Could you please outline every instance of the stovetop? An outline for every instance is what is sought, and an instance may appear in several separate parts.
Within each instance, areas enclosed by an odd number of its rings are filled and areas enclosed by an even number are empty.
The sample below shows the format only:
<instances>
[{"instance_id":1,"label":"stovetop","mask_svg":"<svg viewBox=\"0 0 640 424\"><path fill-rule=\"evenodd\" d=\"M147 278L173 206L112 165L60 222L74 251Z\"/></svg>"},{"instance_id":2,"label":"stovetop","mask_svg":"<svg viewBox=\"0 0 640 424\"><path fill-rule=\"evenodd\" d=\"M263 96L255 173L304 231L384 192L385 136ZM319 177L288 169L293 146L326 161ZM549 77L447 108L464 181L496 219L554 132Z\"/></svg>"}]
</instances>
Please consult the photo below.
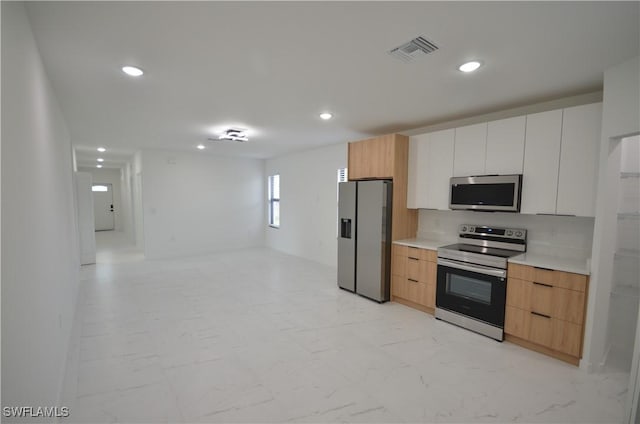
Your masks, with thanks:
<instances>
[{"instance_id":1,"label":"stovetop","mask_svg":"<svg viewBox=\"0 0 640 424\"><path fill-rule=\"evenodd\" d=\"M495 256L503 258L508 258L522 254L524 252L510 250L479 246L460 243L456 243L458 244L454 244L440 247L437 251L444 250L466 252L485 255Z\"/></svg>"},{"instance_id":2,"label":"stovetop","mask_svg":"<svg viewBox=\"0 0 640 424\"><path fill-rule=\"evenodd\" d=\"M507 259L521 254L526 251L526 239L527 231L523 229L513 229L470 225L466 224L459 227L459 243L445 246L438 248L438 257L456 261L503 269L507 269Z\"/></svg>"}]
</instances>

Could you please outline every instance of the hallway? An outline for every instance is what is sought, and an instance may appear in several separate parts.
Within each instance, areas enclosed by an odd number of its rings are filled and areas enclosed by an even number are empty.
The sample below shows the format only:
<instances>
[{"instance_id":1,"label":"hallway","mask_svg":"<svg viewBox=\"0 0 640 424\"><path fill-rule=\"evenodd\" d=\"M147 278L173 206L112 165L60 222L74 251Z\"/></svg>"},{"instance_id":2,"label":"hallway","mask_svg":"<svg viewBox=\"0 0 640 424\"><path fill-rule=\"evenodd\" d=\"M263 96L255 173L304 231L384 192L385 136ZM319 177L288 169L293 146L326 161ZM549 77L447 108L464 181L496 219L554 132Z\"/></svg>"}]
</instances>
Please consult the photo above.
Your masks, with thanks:
<instances>
[{"instance_id":1,"label":"hallway","mask_svg":"<svg viewBox=\"0 0 640 424\"><path fill-rule=\"evenodd\" d=\"M130 262L136 262L144 260L144 253L136 247L133 241L132 242L125 232L111 230L111 231L95 231L96 243L96 263L101 264L110 264Z\"/></svg>"}]
</instances>

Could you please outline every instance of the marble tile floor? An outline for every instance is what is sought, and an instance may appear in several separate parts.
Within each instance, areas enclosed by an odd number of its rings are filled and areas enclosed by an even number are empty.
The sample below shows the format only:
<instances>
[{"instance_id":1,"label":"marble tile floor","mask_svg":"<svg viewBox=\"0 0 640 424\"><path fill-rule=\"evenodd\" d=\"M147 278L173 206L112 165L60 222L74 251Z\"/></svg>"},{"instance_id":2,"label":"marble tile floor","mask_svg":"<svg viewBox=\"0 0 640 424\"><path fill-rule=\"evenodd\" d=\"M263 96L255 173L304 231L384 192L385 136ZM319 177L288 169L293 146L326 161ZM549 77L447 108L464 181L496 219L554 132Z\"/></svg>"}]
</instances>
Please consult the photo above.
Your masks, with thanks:
<instances>
[{"instance_id":1,"label":"marble tile floor","mask_svg":"<svg viewBox=\"0 0 640 424\"><path fill-rule=\"evenodd\" d=\"M506 342L500 343L440 321L427 314L394 303L378 304L336 288L335 269L267 249L251 249L175 260L118 261L83 267L81 290L64 393L72 414L65 422L165 422L465 422L613 423L622 421L628 375L619 371L591 375L577 368Z\"/></svg>"}]
</instances>

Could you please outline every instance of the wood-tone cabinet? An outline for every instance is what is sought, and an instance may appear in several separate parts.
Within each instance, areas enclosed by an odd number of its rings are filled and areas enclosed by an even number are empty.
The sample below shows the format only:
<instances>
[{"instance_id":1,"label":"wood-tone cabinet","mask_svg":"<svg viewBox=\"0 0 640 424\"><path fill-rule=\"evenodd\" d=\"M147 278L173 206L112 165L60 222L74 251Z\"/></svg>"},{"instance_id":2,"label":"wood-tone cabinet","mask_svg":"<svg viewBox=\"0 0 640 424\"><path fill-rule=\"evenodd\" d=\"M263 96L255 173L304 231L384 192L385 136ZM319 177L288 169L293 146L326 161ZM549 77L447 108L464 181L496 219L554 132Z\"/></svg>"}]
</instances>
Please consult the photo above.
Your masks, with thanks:
<instances>
[{"instance_id":1,"label":"wood-tone cabinet","mask_svg":"<svg viewBox=\"0 0 640 424\"><path fill-rule=\"evenodd\" d=\"M417 210L407 208L407 177L409 137L397 134L391 134L375 138L348 143L348 177L350 181L359 180L384 179L393 179L392 239L396 240L415 237L417 229Z\"/></svg>"},{"instance_id":2,"label":"wood-tone cabinet","mask_svg":"<svg viewBox=\"0 0 640 424\"><path fill-rule=\"evenodd\" d=\"M348 148L348 173L350 180L394 178L394 158L396 138L401 136L391 134L376 138L349 143Z\"/></svg>"},{"instance_id":3,"label":"wood-tone cabinet","mask_svg":"<svg viewBox=\"0 0 640 424\"><path fill-rule=\"evenodd\" d=\"M392 284L391 288L392 300L426 312L433 313L435 306L436 276L437 268L437 253L432 250L418 248L394 244L392 250Z\"/></svg>"},{"instance_id":4,"label":"wood-tone cabinet","mask_svg":"<svg viewBox=\"0 0 640 424\"><path fill-rule=\"evenodd\" d=\"M514 264L509 264L508 273L505 326L506 339L524 346L550 355L576 365L581 357L588 285L588 278L584 275Z\"/></svg>"}]
</instances>

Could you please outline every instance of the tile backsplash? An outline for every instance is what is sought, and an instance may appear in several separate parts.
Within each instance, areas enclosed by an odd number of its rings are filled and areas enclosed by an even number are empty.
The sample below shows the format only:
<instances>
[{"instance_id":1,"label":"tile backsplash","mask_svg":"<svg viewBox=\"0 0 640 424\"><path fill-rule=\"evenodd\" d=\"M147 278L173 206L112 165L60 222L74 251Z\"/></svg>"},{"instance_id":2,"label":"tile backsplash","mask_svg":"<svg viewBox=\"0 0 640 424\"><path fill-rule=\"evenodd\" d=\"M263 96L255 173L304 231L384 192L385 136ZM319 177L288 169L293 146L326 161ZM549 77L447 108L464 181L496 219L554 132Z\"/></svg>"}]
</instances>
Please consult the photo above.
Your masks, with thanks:
<instances>
[{"instance_id":1,"label":"tile backsplash","mask_svg":"<svg viewBox=\"0 0 640 424\"><path fill-rule=\"evenodd\" d=\"M591 256L594 222L594 218L565 216L513 214L514 213L492 213L465 211L452 211L424 210L419 210L418 238L423 238L455 242L457 238L458 228L461 224L486 225L499 227L522 228L527 230L527 251L543 254L564 256L578 258L587 258Z\"/></svg>"}]
</instances>

